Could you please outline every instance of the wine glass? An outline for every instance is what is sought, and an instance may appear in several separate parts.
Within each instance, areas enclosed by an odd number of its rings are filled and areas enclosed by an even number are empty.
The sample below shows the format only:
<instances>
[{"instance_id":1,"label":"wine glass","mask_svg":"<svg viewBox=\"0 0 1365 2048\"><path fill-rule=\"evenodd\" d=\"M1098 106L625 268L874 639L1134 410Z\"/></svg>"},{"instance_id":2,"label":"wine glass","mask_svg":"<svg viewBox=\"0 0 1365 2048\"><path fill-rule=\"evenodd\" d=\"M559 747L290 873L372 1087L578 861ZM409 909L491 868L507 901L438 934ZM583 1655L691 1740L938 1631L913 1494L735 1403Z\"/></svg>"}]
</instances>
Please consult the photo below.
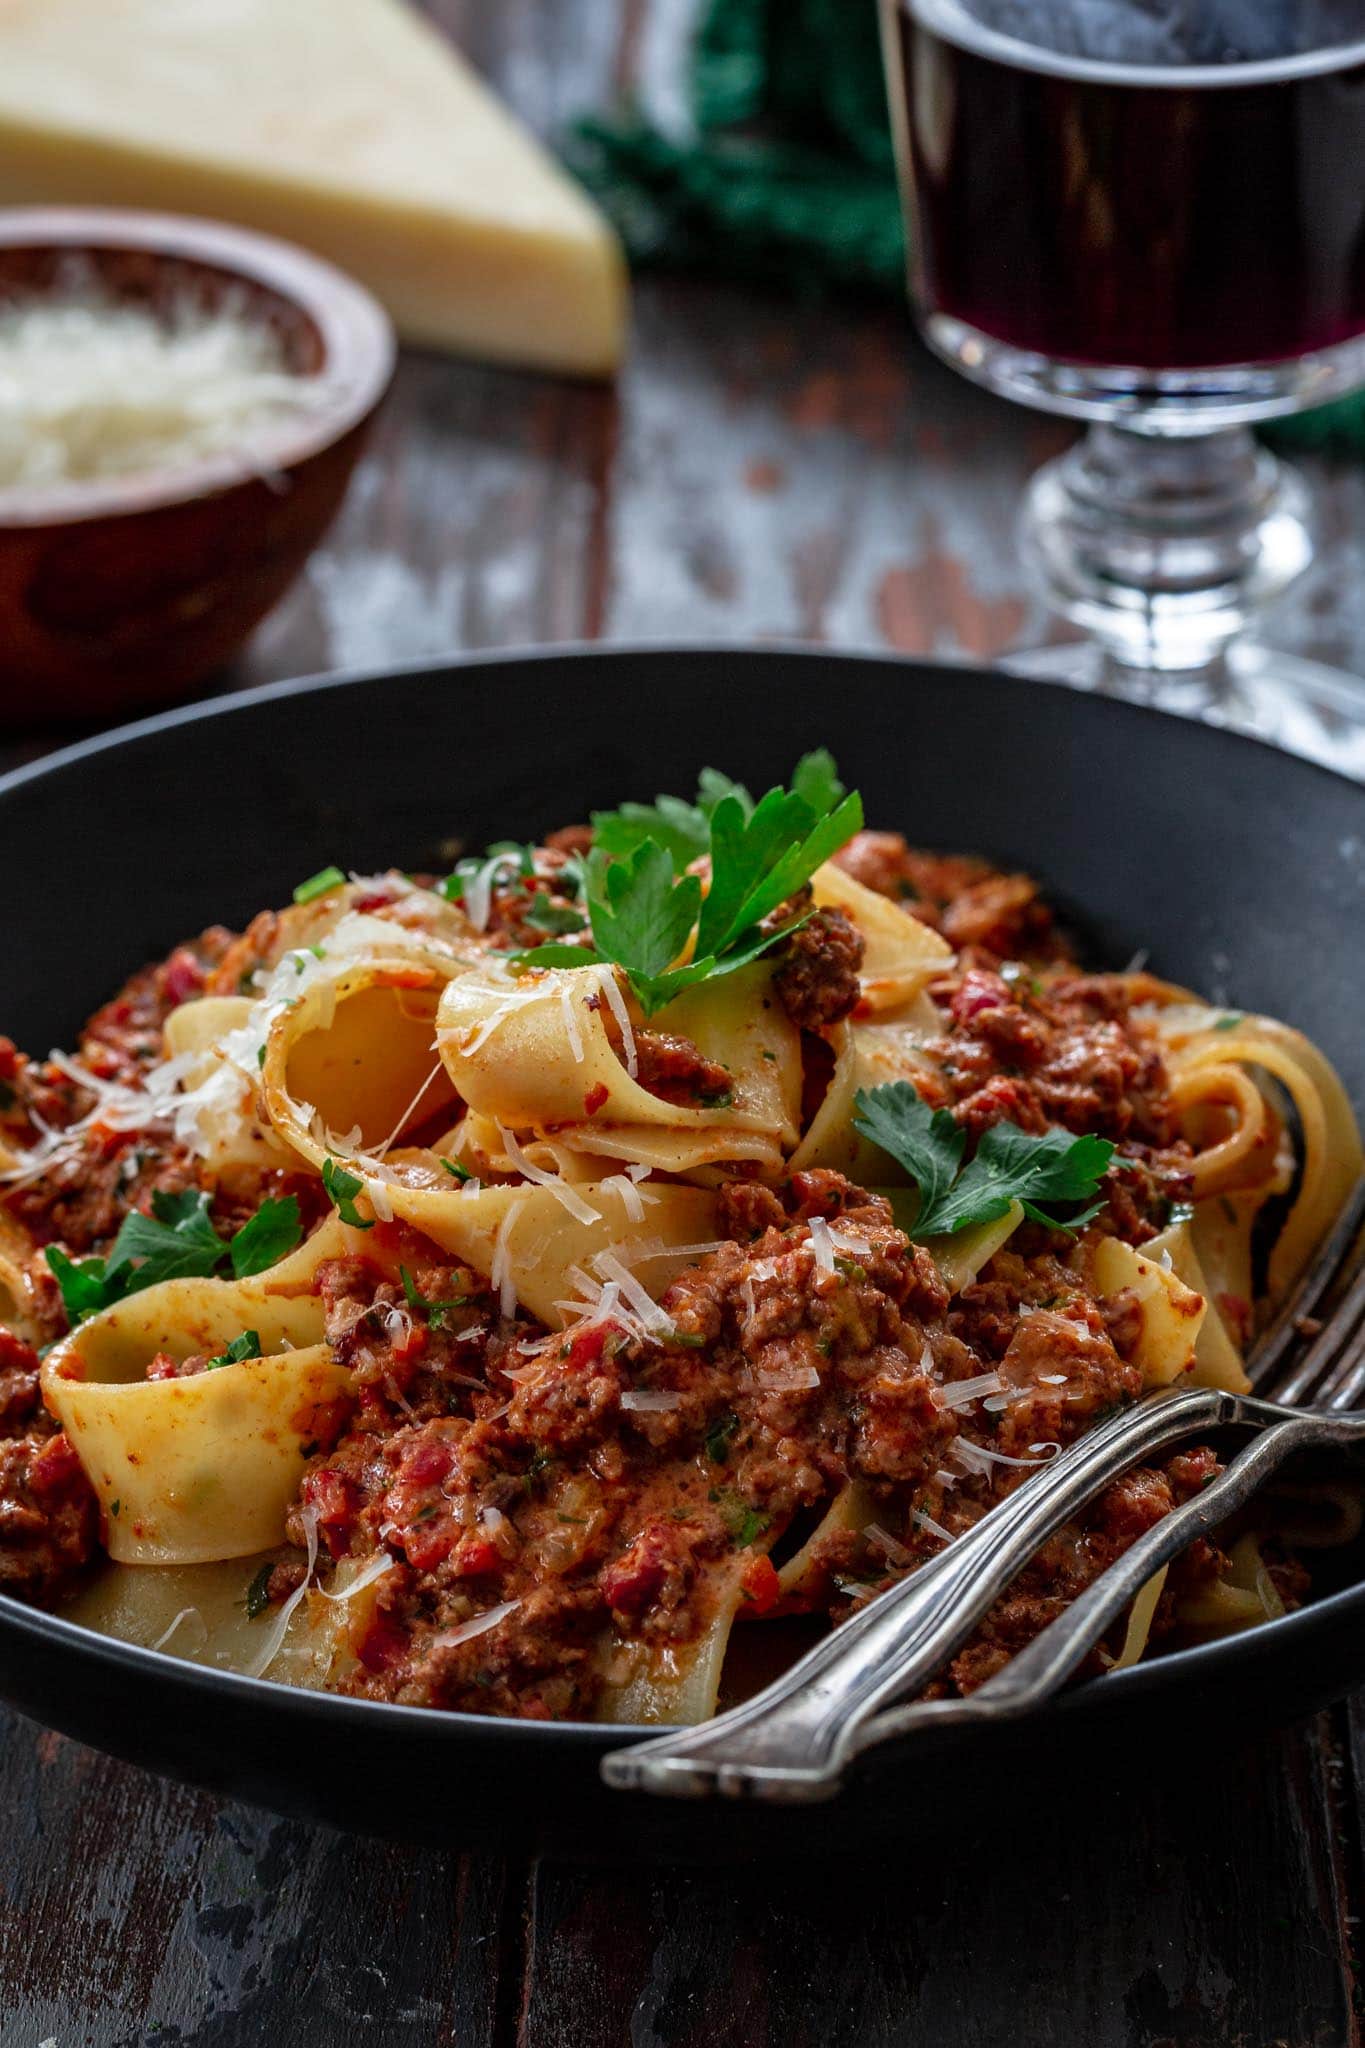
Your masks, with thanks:
<instances>
[{"instance_id":1,"label":"wine glass","mask_svg":"<svg viewBox=\"0 0 1365 2048\"><path fill-rule=\"evenodd\" d=\"M1259 723L1292 724L1303 708L1354 712L1365 762L1365 690L1332 671L1243 648L1227 651L1312 561L1311 508L1305 481L1253 438L1251 424L1315 406L1365 387L1365 0L882 0L888 78L910 236L912 297L925 339L955 368L1006 397L1089 423L1079 444L1035 475L1024 510L1023 547L1053 606L1092 635L1109 675L1192 679L1207 703L1227 696L1234 668L1243 690L1279 696L1273 719L1262 701ZM1067 661L1055 648L1040 666Z\"/></svg>"}]
</instances>

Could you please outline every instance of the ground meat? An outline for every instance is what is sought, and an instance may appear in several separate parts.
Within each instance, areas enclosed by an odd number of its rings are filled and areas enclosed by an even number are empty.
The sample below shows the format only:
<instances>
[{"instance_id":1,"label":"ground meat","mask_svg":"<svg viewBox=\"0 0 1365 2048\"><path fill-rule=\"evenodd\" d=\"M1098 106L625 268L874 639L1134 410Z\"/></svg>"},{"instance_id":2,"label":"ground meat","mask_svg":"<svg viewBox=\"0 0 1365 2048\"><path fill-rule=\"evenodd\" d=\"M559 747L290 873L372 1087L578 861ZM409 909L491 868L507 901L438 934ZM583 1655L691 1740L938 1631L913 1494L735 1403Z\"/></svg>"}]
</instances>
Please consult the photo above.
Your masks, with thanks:
<instances>
[{"instance_id":1,"label":"ground meat","mask_svg":"<svg viewBox=\"0 0 1365 2048\"><path fill-rule=\"evenodd\" d=\"M1067 943L1056 930L1052 912L1031 877L1002 873L971 857L938 855L911 848L899 833L862 832L836 856L837 863L863 885L902 903L912 913L944 934L956 947L977 949L997 959L1033 962L1068 959Z\"/></svg>"},{"instance_id":2,"label":"ground meat","mask_svg":"<svg viewBox=\"0 0 1365 2048\"><path fill-rule=\"evenodd\" d=\"M865 948L862 936L841 910L822 907L792 936L774 981L788 1015L804 1030L815 1032L827 1029L851 1013L860 997L859 974Z\"/></svg>"},{"instance_id":3,"label":"ground meat","mask_svg":"<svg viewBox=\"0 0 1365 2048\"><path fill-rule=\"evenodd\" d=\"M97 1501L67 1436L41 1426L33 1432L0 1441L0 1591L47 1604L62 1592L92 1557L98 1532Z\"/></svg>"},{"instance_id":4,"label":"ground meat","mask_svg":"<svg viewBox=\"0 0 1365 2048\"><path fill-rule=\"evenodd\" d=\"M234 935L221 926L210 927L194 943L175 949L165 961L149 966L132 977L121 992L89 1020L79 1045L79 1060L102 1079L135 1085L146 1068L164 1058L162 1031L166 1018L182 1004L204 994L208 978L234 943Z\"/></svg>"},{"instance_id":5,"label":"ground meat","mask_svg":"<svg viewBox=\"0 0 1365 2048\"><path fill-rule=\"evenodd\" d=\"M637 1029L634 1034L639 1085L658 1098L681 1107L724 1106L732 1098L732 1078L726 1068L706 1058L689 1038L676 1034Z\"/></svg>"},{"instance_id":6,"label":"ground meat","mask_svg":"<svg viewBox=\"0 0 1365 2048\"><path fill-rule=\"evenodd\" d=\"M1129 1183L1130 1205L1168 1203L1187 1168L1188 1150L1176 1140L1167 1075L1159 1043L1147 1022L1131 1017L1133 990L1127 977L1080 977L999 972L974 964L937 979L931 992L945 1019L944 1034L923 1046L933 1069L922 1090L950 1109L976 1138L1002 1120L1035 1134L1057 1125L1147 1150L1156 1174L1151 1184Z\"/></svg>"}]
</instances>

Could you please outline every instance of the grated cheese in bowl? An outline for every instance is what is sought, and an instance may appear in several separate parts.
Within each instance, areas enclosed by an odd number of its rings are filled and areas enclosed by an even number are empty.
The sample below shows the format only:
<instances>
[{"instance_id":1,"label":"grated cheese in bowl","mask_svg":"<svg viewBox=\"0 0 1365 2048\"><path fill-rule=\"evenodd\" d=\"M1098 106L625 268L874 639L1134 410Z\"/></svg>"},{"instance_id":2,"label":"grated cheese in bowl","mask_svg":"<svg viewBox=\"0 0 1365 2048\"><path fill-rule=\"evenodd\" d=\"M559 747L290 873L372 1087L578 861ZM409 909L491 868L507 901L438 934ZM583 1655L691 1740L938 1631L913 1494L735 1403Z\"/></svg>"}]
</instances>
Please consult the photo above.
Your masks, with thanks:
<instances>
[{"instance_id":1,"label":"grated cheese in bowl","mask_svg":"<svg viewBox=\"0 0 1365 2048\"><path fill-rule=\"evenodd\" d=\"M278 335L230 303L211 313L187 302L162 319L144 306L125 303L94 290L0 304L0 490L38 489L186 467L216 455L236 455L248 471L269 467L258 455L264 432L314 409L325 390L325 379L290 371Z\"/></svg>"}]
</instances>

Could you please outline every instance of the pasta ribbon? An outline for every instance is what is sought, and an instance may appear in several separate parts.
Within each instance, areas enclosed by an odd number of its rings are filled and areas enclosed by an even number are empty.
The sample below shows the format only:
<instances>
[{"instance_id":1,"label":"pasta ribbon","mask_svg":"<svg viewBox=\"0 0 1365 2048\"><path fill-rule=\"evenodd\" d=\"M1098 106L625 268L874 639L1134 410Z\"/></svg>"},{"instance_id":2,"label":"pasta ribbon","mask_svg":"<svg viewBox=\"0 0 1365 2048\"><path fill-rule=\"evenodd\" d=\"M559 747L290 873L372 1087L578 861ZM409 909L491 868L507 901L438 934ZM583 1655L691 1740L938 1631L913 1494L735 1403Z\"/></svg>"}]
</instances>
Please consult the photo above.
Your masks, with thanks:
<instances>
[{"instance_id":1,"label":"pasta ribbon","mask_svg":"<svg viewBox=\"0 0 1365 2048\"><path fill-rule=\"evenodd\" d=\"M1166 1385L1194 1368L1197 1342L1207 1306L1203 1296L1186 1285L1172 1270L1117 1238L1103 1237L1090 1253L1090 1277L1097 1297L1111 1299L1123 1293L1132 1299L1139 1319L1137 1336L1132 1348L1132 1358L1141 1367L1147 1387Z\"/></svg>"},{"instance_id":2,"label":"pasta ribbon","mask_svg":"<svg viewBox=\"0 0 1365 2048\"><path fill-rule=\"evenodd\" d=\"M724 1097L711 1106L680 1107L645 1089L629 1072L635 1029L612 968L556 969L511 980L486 969L448 984L441 1001L438 1023L440 1049L455 1088L471 1110L509 1129L552 1136L558 1144L678 1173L721 1162L749 1160L776 1174L797 1141L801 1083L800 1036L771 989L772 964L762 961L678 997L653 1019L650 1029L687 1038L731 1077ZM607 1025L610 1017L621 1034L619 1049Z\"/></svg>"},{"instance_id":3,"label":"pasta ribbon","mask_svg":"<svg viewBox=\"0 0 1365 2048\"><path fill-rule=\"evenodd\" d=\"M323 1342L322 1309L314 1288L317 1264L354 1246L356 1235L332 1218L299 1249L268 1272L245 1281L182 1278L148 1288L89 1319L50 1352L41 1374L44 1399L69 1436L105 1514L108 1552L118 1563L187 1565L249 1555L282 1541L286 1511L297 1493L306 1455L331 1404L349 1392L351 1380ZM147 1380L146 1367L159 1352L176 1359L220 1354L247 1329L256 1331L263 1355L177 1378Z\"/></svg>"},{"instance_id":4,"label":"pasta ribbon","mask_svg":"<svg viewBox=\"0 0 1365 2048\"><path fill-rule=\"evenodd\" d=\"M902 1009L924 990L929 980L953 960L953 949L941 935L886 897L866 887L832 862L819 868L811 880L816 906L841 909L856 926L864 939L864 955L861 972L861 1009L872 1012Z\"/></svg>"}]
</instances>

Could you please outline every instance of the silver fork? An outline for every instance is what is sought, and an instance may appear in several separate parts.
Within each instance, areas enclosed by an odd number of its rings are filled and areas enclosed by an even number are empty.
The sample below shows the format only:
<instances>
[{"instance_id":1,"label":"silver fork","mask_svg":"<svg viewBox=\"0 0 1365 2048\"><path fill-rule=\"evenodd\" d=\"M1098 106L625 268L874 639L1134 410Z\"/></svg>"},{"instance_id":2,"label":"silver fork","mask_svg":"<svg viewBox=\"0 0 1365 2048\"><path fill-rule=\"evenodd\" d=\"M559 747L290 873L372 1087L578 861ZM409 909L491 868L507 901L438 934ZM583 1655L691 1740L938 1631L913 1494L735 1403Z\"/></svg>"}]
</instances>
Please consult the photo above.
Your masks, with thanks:
<instances>
[{"instance_id":1,"label":"silver fork","mask_svg":"<svg viewBox=\"0 0 1365 2048\"><path fill-rule=\"evenodd\" d=\"M1365 1265L1356 1259L1356 1240L1365 1222L1364 1178L1295 1293L1258 1346L1250 1370L1254 1382L1278 1400L1193 1388L1158 1391L1093 1429L1024 1483L947 1550L853 1616L763 1691L725 1715L608 1754L600 1767L608 1785L677 1797L723 1796L806 1804L835 1796L848 1765L863 1751L922 1725L1003 1719L1030 1711L1057 1690L1154 1572L1239 1507L1291 1452L1309 1445L1365 1444L1365 1419L1346 1414L1365 1390ZM1235 1423L1259 1434L1202 1493L1155 1525L998 1675L965 1699L893 1704L920 1689L958 1650L1041 1545L1127 1468L1191 1435ZM1283 1370L1308 1318L1344 1283L1345 1290L1330 1319L1290 1369Z\"/></svg>"}]
</instances>

